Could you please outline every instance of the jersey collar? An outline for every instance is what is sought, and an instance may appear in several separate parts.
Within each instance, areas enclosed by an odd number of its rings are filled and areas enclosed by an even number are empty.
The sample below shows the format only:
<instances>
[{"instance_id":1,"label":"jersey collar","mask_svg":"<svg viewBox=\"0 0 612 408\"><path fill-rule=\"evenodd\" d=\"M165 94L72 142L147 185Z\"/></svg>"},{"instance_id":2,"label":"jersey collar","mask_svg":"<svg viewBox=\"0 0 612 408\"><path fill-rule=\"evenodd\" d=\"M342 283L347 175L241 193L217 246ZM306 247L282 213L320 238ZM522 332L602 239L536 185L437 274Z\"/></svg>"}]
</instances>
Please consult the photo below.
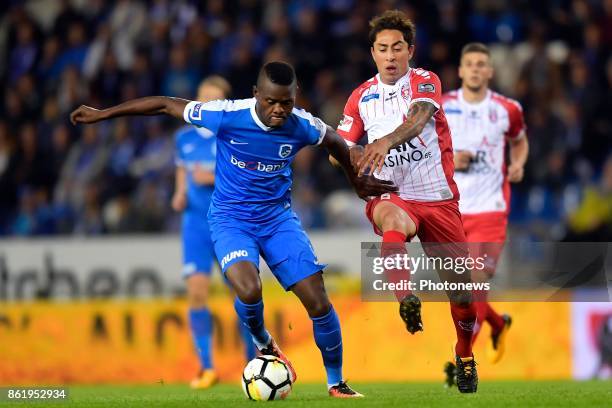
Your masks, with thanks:
<instances>
[{"instance_id":1,"label":"jersey collar","mask_svg":"<svg viewBox=\"0 0 612 408\"><path fill-rule=\"evenodd\" d=\"M256 103L256 99L252 97L252 103L250 108L250 112L253 119L258 126L259 127L263 130L267 132L273 129L273 128L267 126L261 121L256 112L255 107Z\"/></svg>"},{"instance_id":2,"label":"jersey collar","mask_svg":"<svg viewBox=\"0 0 612 408\"><path fill-rule=\"evenodd\" d=\"M482 101L474 103L471 103L465 100L463 96L463 91L460 87L457 92L458 100L463 104L474 107L478 107L483 105L488 102L491 96L491 91L492 90L488 89L484 99Z\"/></svg>"},{"instance_id":3,"label":"jersey collar","mask_svg":"<svg viewBox=\"0 0 612 408\"><path fill-rule=\"evenodd\" d=\"M405 75L401 77L397 80L395 84L392 85L386 84L381 80L380 73L377 73L375 77L376 77L377 83L379 86L385 89L394 89L398 88L401 83L403 83L403 79L409 77L411 73L412 68L409 67L408 70Z\"/></svg>"}]
</instances>

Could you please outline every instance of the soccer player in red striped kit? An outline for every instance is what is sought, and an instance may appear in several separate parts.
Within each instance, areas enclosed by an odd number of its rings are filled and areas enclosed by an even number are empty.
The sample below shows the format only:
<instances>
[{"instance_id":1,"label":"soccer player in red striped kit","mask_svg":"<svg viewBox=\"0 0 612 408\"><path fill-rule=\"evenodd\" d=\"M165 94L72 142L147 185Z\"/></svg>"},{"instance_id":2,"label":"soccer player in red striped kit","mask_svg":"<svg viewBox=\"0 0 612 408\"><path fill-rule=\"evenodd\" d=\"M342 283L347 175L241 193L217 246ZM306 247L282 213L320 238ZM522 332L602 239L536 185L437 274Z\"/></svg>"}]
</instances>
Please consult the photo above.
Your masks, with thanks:
<instances>
[{"instance_id":1,"label":"soccer player in red striped kit","mask_svg":"<svg viewBox=\"0 0 612 408\"><path fill-rule=\"evenodd\" d=\"M448 247L456 246L450 255L457 257L467 256L467 248L462 249L466 240L458 207L459 192L453 178L453 153L450 133L441 104L441 86L437 75L424 69L408 67L414 52L415 27L405 14L397 10L387 11L371 20L369 37L372 55L378 71L377 75L365 82L352 92L345 107L343 118L337 130L351 147L352 162L361 175L369 169L378 178L392 181L400 191L372 198L366 206L366 213L377 234L382 235L382 257L406 254L405 243L417 235L423 243L448 243ZM476 311L469 296L451 296L451 313L456 330L455 362L458 369L457 380L459 392L476 392L478 381L472 347L473 328L476 320ZM420 299L409 291L396 291L396 296L400 302L400 314L409 332L413 334L423 329ZM403 270L387 271L388 280L409 279L410 271ZM356 144L366 134L368 142L364 149Z\"/></svg>"},{"instance_id":2,"label":"soccer player in red striped kit","mask_svg":"<svg viewBox=\"0 0 612 408\"><path fill-rule=\"evenodd\" d=\"M481 256L487 253L485 268L478 280L486 280L493 275L506 238L509 211L510 185L521 181L529 149L522 109L517 101L503 96L489 89L489 82L493 75L489 49L483 43L469 43L463 47L458 72L462 82L460 89L451 91L443 96L443 106L452 134L454 151L455 177L461 196L459 206L467 239L470 243L470 251L473 256ZM505 350L505 336L511 324L511 316L498 314L486 300L486 292L474 294L477 311L477 323L475 327L474 340L485 322L491 326L490 341L487 345L487 356L492 363L499 362ZM451 363L446 368L448 386L453 384L450 367ZM506 166L506 145L509 145L509 162Z\"/></svg>"}]
</instances>

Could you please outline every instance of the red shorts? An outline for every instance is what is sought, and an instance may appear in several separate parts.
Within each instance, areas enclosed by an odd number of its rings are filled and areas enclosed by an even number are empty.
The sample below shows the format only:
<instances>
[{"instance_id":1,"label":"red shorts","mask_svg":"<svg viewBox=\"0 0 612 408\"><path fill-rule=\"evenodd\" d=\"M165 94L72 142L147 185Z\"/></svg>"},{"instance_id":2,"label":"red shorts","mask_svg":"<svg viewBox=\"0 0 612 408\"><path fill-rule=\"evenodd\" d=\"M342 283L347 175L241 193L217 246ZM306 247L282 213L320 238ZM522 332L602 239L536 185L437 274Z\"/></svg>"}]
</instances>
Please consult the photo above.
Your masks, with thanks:
<instances>
[{"instance_id":1,"label":"red shorts","mask_svg":"<svg viewBox=\"0 0 612 408\"><path fill-rule=\"evenodd\" d=\"M505 242L506 238L507 225L508 221L506 212L487 212L489 213L471 214L466 214L462 215L463 226L468 242Z\"/></svg>"},{"instance_id":2,"label":"red shorts","mask_svg":"<svg viewBox=\"0 0 612 408\"><path fill-rule=\"evenodd\" d=\"M416 234L419 238L421 242L444 243L454 242L459 243L466 242L466 239L457 202L453 201L441 203L422 203L403 200L396 194L384 194L369 201L366 207L366 214L373 226L375 233L382 236L382 232L375 224L373 218L374 207L380 202L385 201L389 201L401 208L407 213L416 225Z\"/></svg>"},{"instance_id":3,"label":"red shorts","mask_svg":"<svg viewBox=\"0 0 612 408\"><path fill-rule=\"evenodd\" d=\"M462 215L463 225L468 242L477 244L469 245L471 255L475 257L486 255L485 266L485 272L492 277L494 273L500 256L503 251L504 243L506 239L507 224L508 222L506 212L487 212L489 213L472 214Z\"/></svg>"}]
</instances>

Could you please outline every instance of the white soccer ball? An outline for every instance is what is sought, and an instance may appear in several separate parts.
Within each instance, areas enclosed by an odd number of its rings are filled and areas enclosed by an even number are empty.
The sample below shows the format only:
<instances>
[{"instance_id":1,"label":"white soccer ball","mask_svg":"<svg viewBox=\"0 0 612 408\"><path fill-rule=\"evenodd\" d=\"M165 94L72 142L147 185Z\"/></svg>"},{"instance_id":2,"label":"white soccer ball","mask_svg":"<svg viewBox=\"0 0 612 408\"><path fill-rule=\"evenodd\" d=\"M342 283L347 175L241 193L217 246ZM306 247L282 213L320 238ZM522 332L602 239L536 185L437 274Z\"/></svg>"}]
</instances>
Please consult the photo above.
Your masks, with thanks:
<instances>
[{"instance_id":1,"label":"white soccer ball","mask_svg":"<svg viewBox=\"0 0 612 408\"><path fill-rule=\"evenodd\" d=\"M263 355L257 357L249 362L244 369L241 383L244 393L249 399L260 401L284 399L291 393L292 385L289 370L283 361L272 355Z\"/></svg>"}]
</instances>

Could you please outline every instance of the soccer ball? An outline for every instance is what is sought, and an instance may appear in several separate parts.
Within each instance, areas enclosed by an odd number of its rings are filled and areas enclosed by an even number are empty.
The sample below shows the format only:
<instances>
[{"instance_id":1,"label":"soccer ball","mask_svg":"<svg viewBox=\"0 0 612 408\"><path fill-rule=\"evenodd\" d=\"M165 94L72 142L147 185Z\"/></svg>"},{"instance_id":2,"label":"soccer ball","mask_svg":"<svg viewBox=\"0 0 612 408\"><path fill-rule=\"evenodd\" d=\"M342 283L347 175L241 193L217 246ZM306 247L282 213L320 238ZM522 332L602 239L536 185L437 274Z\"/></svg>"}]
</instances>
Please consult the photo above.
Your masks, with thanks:
<instances>
[{"instance_id":1,"label":"soccer ball","mask_svg":"<svg viewBox=\"0 0 612 408\"><path fill-rule=\"evenodd\" d=\"M244 369L242 379L242 387L245 394L249 399L259 401L285 399L291 391L292 387L289 370L284 362L275 356L271 355L263 355L257 357L249 362Z\"/></svg>"}]
</instances>

